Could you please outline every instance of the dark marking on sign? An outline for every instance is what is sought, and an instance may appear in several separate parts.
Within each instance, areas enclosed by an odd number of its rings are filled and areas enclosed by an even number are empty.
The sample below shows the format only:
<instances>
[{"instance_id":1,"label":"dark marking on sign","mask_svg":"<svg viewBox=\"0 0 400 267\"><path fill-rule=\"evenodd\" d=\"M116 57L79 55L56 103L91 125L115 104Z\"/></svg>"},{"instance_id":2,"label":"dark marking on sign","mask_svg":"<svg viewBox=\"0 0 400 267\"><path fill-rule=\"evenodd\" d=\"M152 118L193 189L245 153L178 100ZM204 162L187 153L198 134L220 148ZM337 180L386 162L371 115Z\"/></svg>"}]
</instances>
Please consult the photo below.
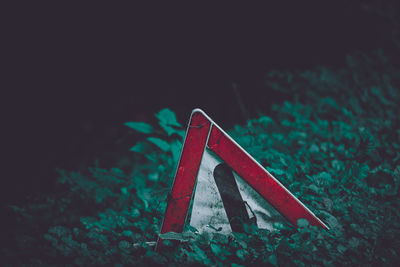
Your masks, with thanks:
<instances>
[{"instance_id":1,"label":"dark marking on sign","mask_svg":"<svg viewBox=\"0 0 400 267\"><path fill-rule=\"evenodd\" d=\"M231 169L227 164L221 163L215 167L213 174L218 190L221 196L222 201L231 227L233 232L244 232L243 223L248 223L252 221L249 217L246 208L245 203L242 198L235 180L233 173Z\"/></svg>"}]
</instances>

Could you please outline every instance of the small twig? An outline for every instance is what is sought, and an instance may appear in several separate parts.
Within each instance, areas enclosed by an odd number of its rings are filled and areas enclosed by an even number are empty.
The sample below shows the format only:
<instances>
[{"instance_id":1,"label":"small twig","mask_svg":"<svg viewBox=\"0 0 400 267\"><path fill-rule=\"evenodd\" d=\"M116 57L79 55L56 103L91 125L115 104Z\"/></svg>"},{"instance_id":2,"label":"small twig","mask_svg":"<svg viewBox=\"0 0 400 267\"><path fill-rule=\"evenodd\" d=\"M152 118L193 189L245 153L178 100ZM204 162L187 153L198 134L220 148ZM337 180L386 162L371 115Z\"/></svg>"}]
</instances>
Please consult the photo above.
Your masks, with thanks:
<instances>
[{"instance_id":1,"label":"small twig","mask_svg":"<svg viewBox=\"0 0 400 267\"><path fill-rule=\"evenodd\" d=\"M246 122L249 118L248 114L241 97L239 92L237 84L234 82L233 81L232 85L236 100L238 104L243 117Z\"/></svg>"}]
</instances>

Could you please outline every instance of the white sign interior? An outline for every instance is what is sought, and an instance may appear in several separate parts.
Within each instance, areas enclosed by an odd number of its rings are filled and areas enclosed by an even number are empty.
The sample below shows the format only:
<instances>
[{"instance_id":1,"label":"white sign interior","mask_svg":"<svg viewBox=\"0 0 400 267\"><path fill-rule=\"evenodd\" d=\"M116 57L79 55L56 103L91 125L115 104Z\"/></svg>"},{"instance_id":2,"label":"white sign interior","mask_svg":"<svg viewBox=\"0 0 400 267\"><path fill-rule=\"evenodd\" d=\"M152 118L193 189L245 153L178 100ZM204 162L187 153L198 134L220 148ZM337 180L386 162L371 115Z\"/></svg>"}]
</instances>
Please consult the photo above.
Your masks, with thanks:
<instances>
[{"instance_id":1,"label":"white sign interior","mask_svg":"<svg viewBox=\"0 0 400 267\"><path fill-rule=\"evenodd\" d=\"M214 170L219 164L223 163L215 154L207 149L205 149L200 166L197 178L197 182L193 201L193 205L190 220L190 225L196 228L201 233L207 233L211 234L217 232L224 234L228 234L232 232L231 226L218 188L214 178ZM264 229L273 230L273 222L284 222L285 220L282 215L278 212L260 195L240 177L233 171L234 178L240 193L242 199L247 203L246 208L249 218L256 217L257 227Z\"/></svg>"}]
</instances>

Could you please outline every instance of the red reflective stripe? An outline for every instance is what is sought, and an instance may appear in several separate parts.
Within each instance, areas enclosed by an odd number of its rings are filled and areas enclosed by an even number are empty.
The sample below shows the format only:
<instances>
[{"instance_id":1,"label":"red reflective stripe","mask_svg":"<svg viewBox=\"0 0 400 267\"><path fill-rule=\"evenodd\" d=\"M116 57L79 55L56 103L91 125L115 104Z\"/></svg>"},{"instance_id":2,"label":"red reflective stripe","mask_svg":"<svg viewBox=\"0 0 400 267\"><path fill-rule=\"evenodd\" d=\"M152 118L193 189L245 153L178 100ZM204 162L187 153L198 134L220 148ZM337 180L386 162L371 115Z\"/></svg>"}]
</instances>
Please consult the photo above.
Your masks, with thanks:
<instances>
[{"instance_id":1,"label":"red reflective stripe","mask_svg":"<svg viewBox=\"0 0 400 267\"><path fill-rule=\"evenodd\" d=\"M182 232L183 230L197 177L202 157L205 147L211 123L201 112L195 111L192 114L183 146L179 163L177 169L170 197L168 201L164 219L160 233L173 232ZM157 243L157 249L162 245L162 240L159 239Z\"/></svg>"},{"instance_id":2,"label":"red reflective stripe","mask_svg":"<svg viewBox=\"0 0 400 267\"><path fill-rule=\"evenodd\" d=\"M271 175L267 172L250 156L237 144L218 128L213 125L207 146L226 163L241 177L262 196L278 211L294 225L297 225L297 220L303 218L307 219L311 225L321 226L326 229L328 229L326 225L321 221Z\"/></svg>"}]
</instances>

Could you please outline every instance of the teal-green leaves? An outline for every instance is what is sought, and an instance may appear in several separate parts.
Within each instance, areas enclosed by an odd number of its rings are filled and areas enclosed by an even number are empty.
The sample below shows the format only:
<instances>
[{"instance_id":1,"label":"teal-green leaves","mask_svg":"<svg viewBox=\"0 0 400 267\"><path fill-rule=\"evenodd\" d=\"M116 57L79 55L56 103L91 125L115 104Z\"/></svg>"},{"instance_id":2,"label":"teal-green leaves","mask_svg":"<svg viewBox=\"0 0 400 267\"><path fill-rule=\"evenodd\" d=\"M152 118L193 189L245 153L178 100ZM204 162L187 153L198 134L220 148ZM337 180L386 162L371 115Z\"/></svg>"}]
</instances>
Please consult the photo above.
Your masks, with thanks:
<instances>
[{"instance_id":1,"label":"teal-green leaves","mask_svg":"<svg viewBox=\"0 0 400 267\"><path fill-rule=\"evenodd\" d=\"M159 120L159 124L168 135L169 137L173 134L177 134L178 135L182 138L184 137L184 132L182 128L181 124L178 123L174 112L169 109L165 108L160 111L155 115L158 119Z\"/></svg>"},{"instance_id":2,"label":"teal-green leaves","mask_svg":"<svg viewBox=\"0 0 400 267\"><path fill-rule=\"evenodd\" d=\"M159 138L153 137L148 137L147 140L152 143L156 145L157 147L166 152L166 151L170 150L170 145L165 141Z\"/></svg>"},{"instance_id":3,"label":"teal-green leaves","mask_svg":"<svg viewBox=\"0 0 400 267\"><path fill-rule=\"evenodd\" d=\"M163 237L182 240L181 244L170 242L167 250L157 254L151 244L157 239L173 177L173 170L178 161L185 131L171 109L162 109L151 123L139 122L126 123L125 132L130 134L126 146L127 154L114 156L105 150L106 160L83 160L81 171L62 171L53 192L30 198L26 205L7 207L16 215L15 226L6 230L19 229L9 248L0 248L9 265L26 266L66 265L77 266L147 266L160 265L183 266L187 265L240 266L397 266L400 255L400 204L399 200L400 166L399 93L400 71L383 62L379 53L366 55L349 55L348 66L337 69L322 67L304 71L276 71L267 75L266 82L268 89L277 90L288 98L263 111L269 116L261 115L242 125L237 125L228 133L239 143L312 211L330 227L329 232L310 225L306 219L300 219L295 227L274 221L275 231L244 225L245 232L223 235L217 231L214 236L202 235L191 228L182 234L169 234ZM111 162L109 167L104 168L105 162Z\"/></svg>"},{"instance_id":4,"label":"teal-green leaves","mask_svg":"<svg viewBox=\"0 0 400 267\"><path fill-rule=\"evenodd\" d=\"M181 127L181 124L177 122L176 116L174 112L171 110L167 108L161 110L156 114L155 115L159 120L159 122L163 124L172 126Z\"/></svg>"},{"instance_id":5,"label":"teal-green leaves","mask_svg":"<svg viewBox=\"0 0 400 267\"><path fill-rule=\"evenodd\" d=\"M143 133L148 134L146 138L139 141L129 149L132 151L143 155L150 160L157 163L162 157L162 163L169 167L171 174L179 159L182 143L185 133L180 123L178 123L174 112L169 109L165 108L154 115L158 120L159 127L146 127L147 123L127 123L125 124Z\"/></svg>"},{"instance_id":6,"label":"teal-green leaves","mask_svg":"<svg viewBox=\"0 0 400 267\"><path fill-rule=\"evenodd\" d=\"M309 222L305 219L299 219L297 223L297 226L300 228L307 228L309 226Z\"/></svg>"},{"instance_id":7,"label":"teal-green leaves","mask_svg":"<svg viewBox=\"0 0 400 267\"><path fill-rule=\"evenodd\" d=\"M131 151L139 153L144 153L149 150L149 144L145 142L137 142L134 146L130 148Z\"/></svg>"},{"instance_id":8,"label":"teal-green leaves","mask_svg":"<svg viewBox=\"0 0 400 267\"><path fill-rule=\"evenodd\" d=\"M153 127L149 124L142 122L127 122L123 124L141 133L149 134L153 133Z\"/></svg>"}]
</instances>

